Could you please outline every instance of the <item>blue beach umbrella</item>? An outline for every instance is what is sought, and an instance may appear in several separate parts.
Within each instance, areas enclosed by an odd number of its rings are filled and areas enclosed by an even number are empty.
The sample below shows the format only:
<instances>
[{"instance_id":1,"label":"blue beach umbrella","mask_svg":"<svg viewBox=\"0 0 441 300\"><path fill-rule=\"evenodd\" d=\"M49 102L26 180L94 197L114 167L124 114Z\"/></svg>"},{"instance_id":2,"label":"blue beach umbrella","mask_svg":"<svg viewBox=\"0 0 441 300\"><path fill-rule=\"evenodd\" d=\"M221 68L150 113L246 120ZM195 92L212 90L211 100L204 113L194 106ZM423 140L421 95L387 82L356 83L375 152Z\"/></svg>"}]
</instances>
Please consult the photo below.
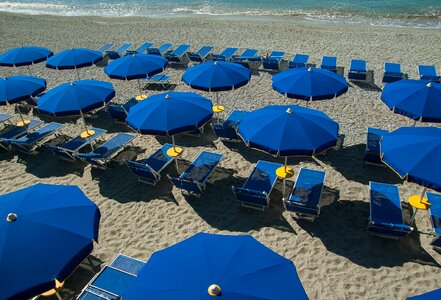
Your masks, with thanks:
<instances>
[{"instance_id":1,"label":"blue beach umbrella","mask_svg":"<svg viewBox=\"0 0 441 300\"><path fill-rule=\"evenodd\" d=\"M406 116L416 121L431 122L441 122L441 84L423 80L400 80L386 85L382 93L381 100L387 105L389 109L396 113Z\"/></svg>"},{"instance_id":2,"label":"blue beach umbrella","mask_svg":"<svg viewBox=\"0 0 441 300\"><path fill-rule=\"evenodd\" d=\"M384 136L380 142L381 154L382 160L402 178L410 182L414 182L425 187L441 191L441 154L441 129L436 127L402 127ZM424 196L425 189L422 194Z\"/></svg>"},{"instance_id":3,"label":"blue beach umbrella","mask_svg":"<svg viewBox=\"0 0 441 300\"><path fill-rule=\"evenodd\" d=\"M68 186L41 184L37 184L20 190L0 196L0 261L0 299L28 299L55 287L56 281L63 282L75 269L93 250L93 240L97 241L100 213L96 205L86 197L82 191L76 186Z\"/></svg>"},{"instance_id":4,"label":"blue beach umbrella","mask_svg":"<svg viewBox=\"0 0 441 300\"><path fill-rule=\"evenodd\" d=\"M311 68L306 68L290 69L279 73L273 76L272 81L272 86L274 90L289 98L294 98L304 100L314 100L331 99L339 96L348 90L348 84L343 76L340 75L325 69L309 67Z\"/></svg>"},{"instance_id":5,"label":"blue beach umbrella","mask_svg":"<svg viewBox=\"0 0 441 300\"><path fill-rule=\"evenodd\" d=\"M27 66L30 73L32 76L29 66L30 65L38 63L44 61L53 55L53 52L46 48L35 46L24 46L12 49L11 49L0 55L0 66L17 67L23 66Z\"/></svg>"},{"instance_id":6,"label":"blue beach umbrella","mask_svg":"<svg viewBox=\"0 0 441 300\"><path fill-rule=\"evenodd\" d=\"M223 299L235 300L244 299L309 299L301 283L293 263L260 243L249 235L237 236L199 233L166 249L154 253L140 272L133 285L124 296L124 300L145 299L179 299L183 300L212 299L217 296Z\"/></svg>"},{"instance_id":7,"label":"blue beach umbrella","mask_svg":"<svg viewBox=\"0 0 441 300\"><path fill-rule=\"evenodd\" d=\"M115 96L115 91L111 83L94 80L80 80L78 81L74 81L60 85L50 90L38 99L38 108L39 112L53 117L68 116L73 116L80 115L82 118L86 129L85 134L87 135L88 133L84 117L84 113L86 113L104 106Z\"/></svg>"},{"instance_id":8,"label":"blue beach umbrella","mask_svg":"<svg viewBox=\"0 0 441 300\"><path fill-rule=\"evenodd\" d=\"M17 105L18 102L26 100L37 95L46 89L47 84L45 80L40 78L29 76L10 76L5 78L0 78L0 105L15 104ZM25 121L19 109L17 109L24 125Z\"/></svg>"},{"instance_id":9,"label":"blue beach umbrella","mask_svg":"<svg viewBox=\"0 0 441 300\"><path fill-rule=\"evenodd\" d=\"M84 67L91 66L103 60L102 54L98 51L85 48L76 48L72 49L67 49L60 52L56 54L49 58L46 62L46 67L59 70L71 69L75 69L77 73L78 79L80 79L78 69Z\"/></svg>"}]
</instances>

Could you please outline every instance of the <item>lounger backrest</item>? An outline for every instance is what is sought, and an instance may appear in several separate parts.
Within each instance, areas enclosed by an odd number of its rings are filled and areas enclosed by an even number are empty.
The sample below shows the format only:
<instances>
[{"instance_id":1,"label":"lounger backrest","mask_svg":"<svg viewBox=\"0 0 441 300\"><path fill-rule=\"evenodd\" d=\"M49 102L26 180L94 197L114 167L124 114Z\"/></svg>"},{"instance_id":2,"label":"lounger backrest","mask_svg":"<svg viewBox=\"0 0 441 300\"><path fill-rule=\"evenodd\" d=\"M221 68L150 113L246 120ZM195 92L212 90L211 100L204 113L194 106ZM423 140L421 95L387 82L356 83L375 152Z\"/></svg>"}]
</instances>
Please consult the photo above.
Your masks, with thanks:
<instances>
[{"instance_id":1,"label":"lounger backrest","mask_svg":"<svg viewBox=\"0 0 441 300\"><path fill-rule=\"evenodd\" d=\"M397 186L383 183L374 182L370 182L370 201L371 217L371 221L375 223L388 224L403 224L402 208L401 205L398 187Z\"/></svg>"},{"instance_id":2,"label":"lounger backrest","mask_svg":"<svg viewBox=\"0 0 441 300\"><path fill-rule=\"evenodd\" d=\"M239 56L246 57L251 57L255 56L258 52L258 50L254 49L247 49Z\"/></svg>"},{"instance_id":3,"label":"lounger backrest","mask_svg":"<svg viewBox=\"0 0 441 300\"><path fill-rule=\"evenodd\" d=\"M431 205L429 211L431 219L432 226L435 234L440 235L441 235L441 194L437 194L428 192L429 193L426 193L427 200L429 201Z\"/></svg>"},{"instance_id":4,"label":"lounger backrest","mask_svg":"<svg viewBox=\"0 0 441 300\"><path fill-rule=\"evenodd\" d=\"M437 75L436 71L435 66L431 65L432 66L426 65L419 65L418 67L419 75L422 76L437 76Z\"/></svg>"},{"instance_id":5,"label":"lounger backrest","mask_svg":"<svg viewBox=\"0 0 441 300\"><path fill-rule=\"evenodd\" d=\"M232 112L227 118L224 122L223 125L225 127L237 127L248 113L248 111L237 110L233 110Z\"/></svg>"},{"instance_id":6,"label":"lounger backrest","mask_svg":"<svg viewBox=\"0 0 441 300\"><path fill-rule=\"evenodd\" d=\"M204 45L206 46L201 47L197 52L198 55L202 58L204 58L211 52L214 47L209 45Z\"/></svg>"},{"instance_id":7,"label":"lounger backrest","mask_svg":"<svg viewBox=\"0 0 441 300\"><path fill-rule=\"evenodd\" d=\"M163 146L145 160L144 163L151 167L152 169L158 173L171 161L173 160L173 157L169 156L166 152L174 146L170 144L164 144Z\"/></svg>"},{"instance_id":8,"label":"lounger backrest","mask_svg":"<svg viewBox=\"0 0 441 300\"><path fill-rule=\"evenodd\" d=\"M172 54L180 57L183 56L190 47L190 45L184 44L180 45L172 52Z\"/></svg>"},{"instance_id":9,"label":"lounger backrest","mask_svg":"<svg viewBox=\"0 0 441 300\"><path fill-rule=\"evenodd\" d=\"M366 72L366 62L365 60L353 59L352 61L351 59L350 71L361 72Z\"/></svg>"},{"instance_id":10,"label":"lounger backrest","mask_svg":"<svg viewBox=\"0 0 441 300\"><path fill-rule=\"evenodd\" d=\"M217 165L220 161L222 159L223 155L216 153L206 151L202 151L196 159L192 163L185 172L181 174L180 179L183 179L196 182L203 183L205 182L209 175L213 172Z\"/></svg>"},{"instance_id":11,"label":"lounger backrest","mask_svg":"<svg viewBox=\"0 0 441 300\"><path fill-rule=\"evenodd\" d=\"M91 142L106 132L106 130L94 127L90 129L92 131L93 129L94 133L94 134L86 138L82 138L80 135L70 140L63 144L60 148L73 152L81 148L85 145Z\"/></svg>"},{"instance_id":12,"label":"lounger backrest","mask_svg":"<svg viewBox=\"0 0 441 300\"><path fill-rule=\"evenodd\" d=\"M289 199L291 201L307 204L309 206L317 206L320 201L321 195L324 185L325 176L325 172L317 170L313 170L304 168L301 168L299 173L292 193Z\"/></svg>"},{"instance_id":13,"label":"lounger backrest","mask_svg":"<svg viewBox=\"0 0 441 300\"><path fill-rule=\"evenodd\" d=\"M105 266L99 274L90 284L90 286L97 288L101 290L109 292L114 295L123 296L128 290L132 285L136 279L136 276L109 266Z\"/></svg>"},{"instance_id":14,"label":"lounger backrest","mask_svg":"<svg viewBox=\"0 0 441 300\"><path fill-rule=\"evenodd\" d=\"M372 152L373 153L380 154L380 142L383 136L389 132L386 130L375 128L368 128L366 146L366 151Z\"/></svg>"},{"instance_id":15,"label":"lounger backrest","mask_svg":"<svg viewBox=\"0 0 441 300\"><path fill-rule=\"evenodd\" d=\"M164 44L163 44L158 48L159 52L159 54L163 55L161 54L163 54L173 46L174 45L170 43L166 43Z\"/></svg>"},{"instance_id":16,"label":"lounger backrest","mask_svg":"<svg viewBox=\"0 0 441 300\"><path fill-rule=\"evenodd\" d=\"M216 136L223 139L235 140L239 140L240 139L239 136L238 136L235 128L231 126L225 126L221 124L211 124L213 130Z\"/></svg>"},{"instance_id":17,"label":"lounger backrest","mask_svg":"<svg viewBox=\"0 0 441 300\"><path fill-rule=\"evenodd\" d=\"M259 160L256 165L243 187L244 188L252 190L257 191L265 192L266 194L270 193L274 185L277 180L276 170L283 165L275 163Z\"/></svg>"},{"instance_id":18,"label":"lounger backrest","mask_svg":"<svg viewBox=\"0 0 441 300\"><path fill-rule=\"evenodd\" d=\"M321 68L328 69L335 69L337 66L337 58L333 56L323 56L321 66Z\"/></svg>"},{"instance_id":19,"label":"lounger backrest","mask_svg":"<svg viewBox=\"0 0 441 300\"><path fill-rule=\"evenodd\" d=\"M133 44L131 43L126 43L122 44L118 49L114 50L121 55L124 54L125 51L130 48Z\"/></svg>"},{"instance_id":20,"label":"lounger backrest","mask_svg":"<svg viewBox=\"0 0 441 300\"><path fill-rule=\"evenodd\" d=\"M105 158L110 156L117 151L123 147L132 140L134 139L134 136L130 134L124 133L119 133L115 136L114 136L103 144L93 151L94 154L97 154L101 157Z\"/></svg>"},{"instance_id":21,"label":"lounger backrest","mask_svg":"<svg viewBox=\"0 0 441 300\"><path fill-rule=\"evenodd\" d=\"M110 265L112 267L116 269L121 270L135 276L137 276L142 268L144 267L145 263L139 260L126 256L122 254L119 254L113 261Z\"/></svg>"},{"instance_id":22,"label":"lounger backrest","mask_svg":"<svg viewBox=\"0 0 441 300\"><path fill-rule=\"evenodd\" d=\"M285 53L284 51L272 51L269 56L269 58L273 59L280 60L284 57Z\"/></svg>"},{"instance_id":23,"label":"lounger backrest","mask_svg":"<svg viewBox=\"0 0 441 300\"><path fill-rule=\"evenodd\" d=\"M42 121L37 119L33 119L32 121L31 119L29 124L25 126L15 126L8 130L0 134L0 138L8 139L12 139L22 135L31 130L42 123Z\"/></svg>"},{"instance_id":24,"label":"lounger backrest","mask_svg":"<svg viewBox=\"0 0 441 300\"><path fill-rule=\"evenodd\" d=\"M153 47L153 43L149 42L145 42L145 43L138 47L134 52L139 53L145 53L147 49L151 47L152 45Z\"/></svg>"},{"instance_id":25,"label":"lounger backrest","mask_svg":"<svg viewBox=\"0 0 441 300\"><path fill-rule=\"evenodd\" d=\"M36 142L53 133L65 125L59 123L53 122L50 123L45 125L37 130L26 135L16 140L17 142L21 143L32 144Z\"/></svg>"},{"instance_id":26,"label":"lounger backrest","mask_svg":"<svg viewBox=\"0 0 441 300\"><path fill-rule=\"evenodd\" d=\"M401 65L397 63L384 62L384 68L385 74L399 75L403 74L401 72Z\"/></svg>"},{"instance_id":27,"label":"lounger backrest","mask_svg":"<svg viewBox=\"0 0 441 300\"><path fill-rule=\"evenodd\" d=\"M301 54L295 54L294 59L293 57L293 62L299 63L302 64L306 64L309 58L309 55Z\"/></svg>"},{"instance_id":28,"label":"lounger backrest","mask_svg":"<svg viewBox=\"0 0 441 300\"><path fill-rule=\"evenodd\" d=\"M140 178L142 178L142 181L145 181L149 183L154 184L158 181L158 174L152 169L147 165L143 163L134 161L126 161L126 163L131 172L136 175Z\"/></svg>"},{"instance_id":29,"label":"lounger backrest","mask_svg":"<svg viewBox=\"0 0 441 300\"><path fill-rule=\"evenodd\" d=\"M97 51L103 53L110 50L110 49L114 47L114 44L112 43L107 43L103 44L99 49L98 47Z\"/></svg>"},{"instance_id":30,"label":"lounger backrest","mask_svg":"<svg viewBox=\"0 0 441 300\"><path fill-rule=\"evenodd\" d=\"M161 82L166 81L171 78L171 76L164 74L157 74L147 78L148 81L154 81Z\"/></svg>"},{"instance_id":31,"label":"lounger backrest","mask_svg":"<svg viewBox=\"0 0 441 300\"><path fill-rule=\"evenodd\" d=\"M238 49L239 48L232 47L228 47L230 48L227 48L223 51L221 52L223 53L219 54L220 57L224 57L226 61L227 60L231 59L231 57L235 54Z\"/></svg>"}]
</instances>

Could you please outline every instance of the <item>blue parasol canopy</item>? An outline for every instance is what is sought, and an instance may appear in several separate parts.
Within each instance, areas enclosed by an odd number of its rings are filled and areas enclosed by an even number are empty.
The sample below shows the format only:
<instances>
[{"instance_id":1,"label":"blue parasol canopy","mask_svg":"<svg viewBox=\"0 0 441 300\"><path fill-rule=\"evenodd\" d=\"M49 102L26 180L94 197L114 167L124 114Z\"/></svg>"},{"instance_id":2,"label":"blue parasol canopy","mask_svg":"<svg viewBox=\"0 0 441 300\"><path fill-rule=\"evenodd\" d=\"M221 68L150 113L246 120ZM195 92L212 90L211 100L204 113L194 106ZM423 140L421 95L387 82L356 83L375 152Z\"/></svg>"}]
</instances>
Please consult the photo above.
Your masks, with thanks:
<instances>
[{"instance_id":1,"label":"blue parasol canopy","mask_svg":"<svg viewBox=\"0 0 441 300\"><path fill-rule=\"evenodd\" d=\"M304 100L312 100L331 99L342 94L348 90L348 84L343 76L340 75L325 69L309 67L311 68L296 68L287 70L274 75L272 79L272 88L278 92L290 98L294 98Z\"/></svg>"},{"instance_id":2,"label":"blue parasol canopy","mask_svg":"<svg viewBox=\"0 0 441 300\"><path fill-rule=\"evenodd\" d=\"M269 249L249 235L236 236L199 233L166 249L154 253L140 272L128 292L123 296L124 300L153 299L179 299L183 300L206 299L214 299L217 295L222 299L236 300L243 299L295 299L302 300L308 298L297 274L294 264L289 260Z\"/></svg>"},{"instance_id":3,"label":"blue parasol canopy","mask_svg":"<svg viewBox=\"0 0 441 300\"><path fill-rule=\"evenodd\" d=\"M42 92L46 89L46 80L30 76L11 76L4 78L0 78L0 105L13 104L30 98L37 95Z\"/></svg>"},{"instance_id":4,"label":"blue parasol canopy","mask_svg":"<svg viewBox=\"0 0 441 300\"><path fill-rule=\"evenodd\" d=\"M131 108L127 117L126 121L130 127L143 134L159 135L164 136L170 136L181 133L194 131L203 126L206 122L210 120L213 114L211 101L195 93L187 92L169 92L151 96Z\"/></svg>"},{"instance_id":5,"label":"blue parasol canopy","mask_svg":"<svg viewBox=\"0 0 441 300\"><path fill-rule=\"evenodd\" d=\"M74 81L60 85L50 90L38 99L38 108L41 113L52 116L66 116L79 115L104 106L115 96L115 91L111 83L94 80L81 80L77 81Z\"/></svg>"},{"instance_id":6,"label":"blue parasol canopy","mask_svg":"<svg viewBox=\"0 0 441 300\"><path fill-rule=\"evenodd\" d=\"M221 61L208 61L192 67L188 68L181 78L188 85L195 89L212 92L225 91L235 89L245 85L251 80L251 71L243 66L239 64Z\"/></svg>"},{"instance_id":7,"label":"blue parasol canopy","mask_svg":"<svg viewBox=\"0 0 441 300\"><path fill-rule=\"evenodd\" d=\"M104 71L109 77L114 79L129 80L144 78L149 77L162 72L166 67L168 63L164 58L158 55L153 55L138 53L136 54L126 55L111 62L105 67Z\"/></svg>"},{"instance_id":8,"label":"blue parasol canopy","mask_svg":"<svg viewBox=\"0 0 441 300\"><path fill-rule=\"evenodd\" d=\"M441 84L424 80L400 80L386 85L382 93L381 99L388 107L396 113L403 115L416 120L427 122L441 122Z\"/></svg>"},{"instance_id":9,"label":"blue parasol canopy","mask_svg":"<svg viewBox=\"0 0 441 300\"><path fill-rule=\"evenodd\" d=\"M75 69L84 67L91 66L103 60L102 54L98 51L85 48L76 48L72 49L67 49L60 52L54 55L48 59L46 63L46 67L59 70L68 69Z\"/></svg>"},{"instance_id":10,"label":"blue parasol canopy","mask_svg":"<svg viewBox=\"0 0 441 300\"><path fill-rule=\"evenodd\" d=\"M380 142L382 160L400 176L408 181L416 183L426 187L441 191L441 172L438 171L441 169L441 129L436 127L402 127L384 136Z\"/></svg>"},{"instance_id":11,"label":"blue parasol canopy","mask_svg":"<svg viewBox=\"0 0 441 300\"><path fill-rule=\"evenodd\" d=\"M53 52L46 48L35 46L23 46L25 47L20 47L9 50L4 53L0 55L0 66L4 66L15 67L23 66L35 64L46 60L47 58L52 56Z\"/></svg>"},{"instance_id":12,"label":"blue parasol canopy","mask_svg":"<svg viewBox=\"0 0 441 300\"><path fill-rule=\"evenodd\" d=\"M55 287L55 278L62 283L93 250L93 240L97 241L100 213L96 205L86 197L82 191L76 186L68 186L41 184L37 184L20 190L0 196L0 261L0 299L28 299Z\"/></svg>"},{"instance_id":13,"label":"blue parasol canopy","mask_svg":"<svg viewBox=\"0 0 441 300\"><path fill-rule=\"evenodd\" d=\"M294 105L284 106L272 105L254 111L247 114L238 126L238 134L245 142L249 147L261 150L275 156L314 155L336 145L338 134L339 124L322 112L317 110Z\"/></svg>"}]
</instances>

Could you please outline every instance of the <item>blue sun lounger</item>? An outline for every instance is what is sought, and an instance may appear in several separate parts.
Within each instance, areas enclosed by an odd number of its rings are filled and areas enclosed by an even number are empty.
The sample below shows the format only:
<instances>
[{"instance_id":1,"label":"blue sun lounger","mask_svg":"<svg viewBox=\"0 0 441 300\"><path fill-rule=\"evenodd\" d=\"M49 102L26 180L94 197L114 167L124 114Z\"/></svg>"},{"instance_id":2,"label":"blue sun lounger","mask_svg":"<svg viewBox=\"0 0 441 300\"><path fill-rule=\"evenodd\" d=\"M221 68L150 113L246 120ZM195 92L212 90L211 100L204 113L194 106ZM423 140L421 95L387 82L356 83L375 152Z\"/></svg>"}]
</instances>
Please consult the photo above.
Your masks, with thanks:
<instances>
[{"instance_id":1,"label":"blue sun lounger","mask_svg":"<svg viewBox=\"0 0 441 300\"><path fill-rule=\"evenodd\" d=\"M406 300L437 300L441 299L441 288L434 290L426 293L410 297L407 297Z\"/></svg>"},{"instance_id":2,"label":"blue sun lounger","mask_svg":"<svg viewBox=\"0 0 441 300\"><path fill-rule=\"evenodd\" d=\"M65 125L56 122L52 122L47 124L32 132L27 133L27 134L19 138L15 139L6 139L2 138L1 141L4 143L8 144L10 150L16 150L25 153L30 154L38 147L46 141L48 137L52 136Z\"/></svg>"},{"instance_id":3,"label":"blue sun lounger","mask_svg":"<svg viewBox=\"0 0 441 300\"><path fill-rule=\"evenodd\" d=\"M435 66L431 65L419 65L418 68L418 72L420 79L425 80L433 81L436 82L440 82L440 76L438 76L436 71Z\"/></svg>"},{"instance_id":4,"label":"blue sun lounger","mask_svg":"<svg viewBox=\"0 0 441 300\"><path fill-rule=\"evenodd\" d=\"M103 144L89 153L79 153L74 156L81 160L94 167L102 169L106 169L108 164L117 154L123 150L125 146L133 140L136 137L127 133L119 133L114 136Z\"/></svg>"},{"instance_id":5,"label":"blue sun lounger","mask_svg":"<svg viewBox=\"0 0 441 300\"><path fill-rule=\"evenodd\" d=\"M325 69L326 69L333 72L337 72L337 57L333 56L323 56L320 68Z\"/></svg>"},{"instance_id":6,"label":"blue sun lounger","mask_svg":"<svg viewBox=\"0 0 441 300\"><path fill-rule=\"evenodd\" d=\"M229 47L224 50L219 54L213 54L211 55L211 59L215 61L217 60L224 61L230 61L235 53L237 52L238 48L233 47Z\"/></svg>"},{"instance_id":7,"label":"blue sun lounger","mask_svg":"<svg viewBox=\"0 0 441 300\"><path fill-rule=\"evenodd\" d=\"M285 52L281 51L272 51L268 57L264 57L263 60L263 68L266 70L276 70L276 71L280 70L280 65L282 61L285 54Z\"/></svg>"},{"instance_id":8,"label":"blue sun lounger","mask_svg":"<svg viewBox=\"0 0 441 300\"><path fill-rule=\"evenodd\" d=\"M349 71L348 75L348 79L352 81L365 81L367 78L366 62L365 60L353 59L351 62Z\"/></svg>"},{"instance_id":9,"label":"blue sun lounger","mask_svg":"<svg viewBox=\"0 0 441 300\"><path fill-rule=\"evenodd\" d=\"M171 76L164 74L157 74L150 77L142 78L141 78L138 80L143 81L147 84L157 84L161 85L163 89L166 89L170 84L169 80L171 77Z\"/></svg>"},{"instance_id":10,"label":"blue sun lounger","mask_svg":"<svg viewBox=\"0 0 441 300\"><path fill-rule=\"evenodd\" d=\"M309 60L309 55L303 54L295 54L295 55L292 60L292 61L289 62L289 68L303 68L307 66L308 58Z\"/></svg>"},{"instance_id":11,"label":"blue sun lounger","mask_svg":"<svg viewBox=\"0 0 441 300\"><path fill-rule=\"evenodd\" d=\"M231 186L237 200L241 202L242 207L252 208L263 211L269 205L271 192L273 189L277 180L276 170L282 166L282 164L275 163L259 160L245 183L242 187Z\"/></svg>"},{"instance_id":12,"label":"blue sun lounger","mask_svg":"<svg viewBox=\"0 0 441 300\"><path fill-rule=\"evenodd\" d=\"M284 205L287 211L295 213L298 217L308 219L312 221L319 216L320 210L320 201L322 192L324 187L324 183L326 174L323 171L301 168L297 177L292 193L288 199L283 199Z\"/></svg>"},{"instance_id":13,"label":"blue sun lounger","mask_svg":"<svg viewBox=\"0 0 441 300\"><path fill-rule=\"evenodd\" d=\"M177 188L181 189L181 191L193 196L200 197L206 186L207 180L221 160L223 155L216 153L206 151L202 151L199 155L183 173L178 178L167 175L170 180Z\"/></svg>"},{"instance_id":14,"label":"blue sun lounger","mask_svg":"<svg viewBox=\"0 0 441 300\"><path fill-rule=\"evenodd\" d=\"M30 132L38 126L42 124L44 122L38 119L32 119L28 125L24 126L19 126L11 125L13 126L8 126L0 132L0 147L5 148L3 149L9 150L10 148L7 142L2 142L2 140L12 139L16 139Z\"/></svg>"},{"instance_id":15,"label":"blue sun lounger","mask_svg":"<svg viewBox=\"0 0 441 300\"><path fill-rule=\"evenodd\" d=\"M105 53L114 47L114 44L112 43L104 43L102 46L97 49L97 51L104 55Z\"/></svg>"},{"instance_id":16,"label":"blue sun lounger","mask_svg":"<svg viewBox=\"0 0 441 300\"><path fill-rule=\"evenodd\" d=\"M111 59L116 59L122 57L125 53L133 44L134 43L123 43L120 47L115 50L110 50L106 51L106 55Z\"/></svg>"},{"instance_id":17,"label":"blue sun lounger","mask_svg":"<svg viewBox=\"0 0 441 300\"><path fill-rule=\"evenodd\" d=\"M11 124L10 120L12 117L12 115L8 114L0 114L0 123L7 125L12 125L12 122Z\"/></svg>"},{"instance_id":18,"label":"blue sun lounger","mask_svg":"<svg viewBox=\"0 0 441 300\"><path fill-rule=\"evenodd\" d=\"M190 45L184 44L180 44L176 49L171 52L165 54L164 57L170 62L182 64L184 64L188 61L187 56L187 51L190 47Z\"/></svg>"},{"instance_id":19,"label":"blue sun lounger","mask_svg":"<svg viewBox=\"0 0 441 300\"><path fill-rule=\"evenodd\" d=\"M134 98L132 98L123 104L109 103L107 106L107 110L114 121L118 123L125 123L126 119L126 118L131 107L137 104L139 102Z\"/></svg>"},{"instance_id":20,"label":"blue sun lounger","mask_svg":"<svg viewBox=\"0 0 441 300\"><path fill-rule=\"evenodd\" d=\"M89 129L94 131L94 134L86 138L84 138L79 135L75 138L71 139L60 145L54 145L46 144L45 146L49 148L54 154L58 156L62 159L67 161L74 162L75 160L75 155L84 147L88 145L92 145L93 141L94 141L103 134L106 133L106 130L98 128L93 128Z\"/></svg>"},{"instance_id":21,"label":"blue sun lounger","mask_svg":"<svg viewBox=\"0 0 441 300\"><path fill-rule=\"evenodd\" d=\"M257 56L258 50L254 49L246 49L243 53L238 56L234 56L233 58L233 62L243 65L245 67L252 69L258 69L262 61L262 56Z\"/></svg>"},{"instance_id":22,"label":"blue sun lounger","mask_svg":"<svg viewBox=\"0 0 441 300\"><path fill-rule=\"evenodd\" d=\"M403 219L401 202L400 201L399 191L397 186L383 183L374 182L370 182L370 216L368 230L372 235L388 238L397 239L405 236L410 233L413 229L412 227L405 224Z\"/></svg>"},{"instance_id":23,"label":"blue sun lounger","mask_svg":"<svg viewBox=\"0 0 441 300\"><path fill-rule=\"evenodd\" d=\"M126 53L127 55L132 54L142 53L146 53L147 49L153 46L153 43L149 42L145 42L145 43L141 45L137 48L133 50L127 50Z\"/></svg>"},{"instance_id":24,"label":"blue sun lounger","mask_svg":"<svg viewBox=\"0 0 441 300\"><path fill-rule=\"evenodd\" d=\"M164 144L163 146L151 155L145 160L143 162L129 161L126 162L127 165L132 172L134 174L138 177L138 181L149 184L154 186L160 181L161 177L161 173L165 168L169 166L172 161L174 161L175 157L171 157L166 152L174 146L170 144Z\"/></svg>"},{"instance_id":25,"label":"blue sun lounger","mask_svg":"<svg viewBox=\"0 0 441 300\"><path fill-rule=\"evenodd\" d=\"M237 133L236 129L245 116L249 112L240 110L234 110L222 124L216 124L212 123L211 125L214 132L219 139L223 141L232 142L236 142L241 140Z\"/></svg>"},{"instance_id":26,"label":"blue sun lounger","mask_svg":"<svg viewBox=\"0 0 441 300\"><path fill-rule=\"evenodd\" d=\"M385 166L384 165L380 157L381 154L380 149L380 142L382 138L384 135L389 133L389 131L381 129L375 128L368 128L366 144L364 158L365 163L375 165Z\"/></svg>"},{"instance_id":27,"label":"blue sun lounger","mask_svg":"<svg viewBox=\"0 0 441 300\"><path fill-rule=\"evenodd\" d=\"M401 72L401 65L397 63L385 62L384 65L384 72L382 82L385 83L390 83L403 79L403 72Z\"/></svg>"},{"instance_id":28,"label":"blue sun lounger","mask_svg":"<svg viewBox=\"0 0 441 300\"><path fill-rule=\"evenodd\" d=\"M95 276L91 280L76 299L81 300L113 300L122 299L123 296L133 284L142 268L144 267L145 263L130 257L120 254L115 259L109 266L106 266Z\"/></svg>"},{"instance_id":29,"label":"blue sun lounger","mask_svg":"<svg viewBox=\"0 0 441 300\"><path fill-rule=\"evenodd\" d=\"M163 44L157 48L153 47L149 47L147 50L148 54L159 55L163 56L173 45L174 44L166 43L164 44Z\"/></svg>"},{"instance_id":30,"label":"blue sun lounger","mask_svg":"<svg viewBox=\"0 0 441 300\"><path fill-rule=\"evenodd\" d=\"M187 52L187 54L190 60L194 62L204 62L207 58L211 52L214 47L209 45L206 45L202 47L196 52Z\"/></svg>"},{"instance_id":31,"label":"blue sun lounger","mask_svg":"<svg viewBox=\"0 0 441 300\"><path fill-rule=\"evenodd\" d=\"M438 194L427 192L426 195L428 201L431 204L429 210L430 217L433 230L434 237L430 244L434 249L441 251L441 194Z\"/></svg>"}]
</instances>

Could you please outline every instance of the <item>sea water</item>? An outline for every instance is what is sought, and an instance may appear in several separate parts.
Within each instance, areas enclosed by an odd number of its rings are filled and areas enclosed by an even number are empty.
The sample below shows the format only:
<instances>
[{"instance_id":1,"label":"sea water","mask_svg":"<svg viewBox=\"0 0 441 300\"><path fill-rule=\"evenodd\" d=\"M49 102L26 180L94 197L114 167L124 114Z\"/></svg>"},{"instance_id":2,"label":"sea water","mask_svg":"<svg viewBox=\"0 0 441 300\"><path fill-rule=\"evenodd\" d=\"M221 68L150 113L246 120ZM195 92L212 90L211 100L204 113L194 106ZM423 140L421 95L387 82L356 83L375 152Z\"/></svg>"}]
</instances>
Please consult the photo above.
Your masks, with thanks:
<instances>
[{"instance_id":1,"label":"sea water","mask_svg":"<svg viewBox=\"0 0 441 300\"><path fill-rule=\"evenodd\" d=\"M216 16L242 17L247 16L262 17L301 18L323 22L352 23L365 23L380 26L403 26L441 28L441 0L269 0L265 1L261 0L154 0L35 0L14 0L0 1L0 11L34 14L47 14L73 16L85 16L89 15L108 16L135 16L158 17L193 16L197 15Z\"/></svg>"}]
</instances>

